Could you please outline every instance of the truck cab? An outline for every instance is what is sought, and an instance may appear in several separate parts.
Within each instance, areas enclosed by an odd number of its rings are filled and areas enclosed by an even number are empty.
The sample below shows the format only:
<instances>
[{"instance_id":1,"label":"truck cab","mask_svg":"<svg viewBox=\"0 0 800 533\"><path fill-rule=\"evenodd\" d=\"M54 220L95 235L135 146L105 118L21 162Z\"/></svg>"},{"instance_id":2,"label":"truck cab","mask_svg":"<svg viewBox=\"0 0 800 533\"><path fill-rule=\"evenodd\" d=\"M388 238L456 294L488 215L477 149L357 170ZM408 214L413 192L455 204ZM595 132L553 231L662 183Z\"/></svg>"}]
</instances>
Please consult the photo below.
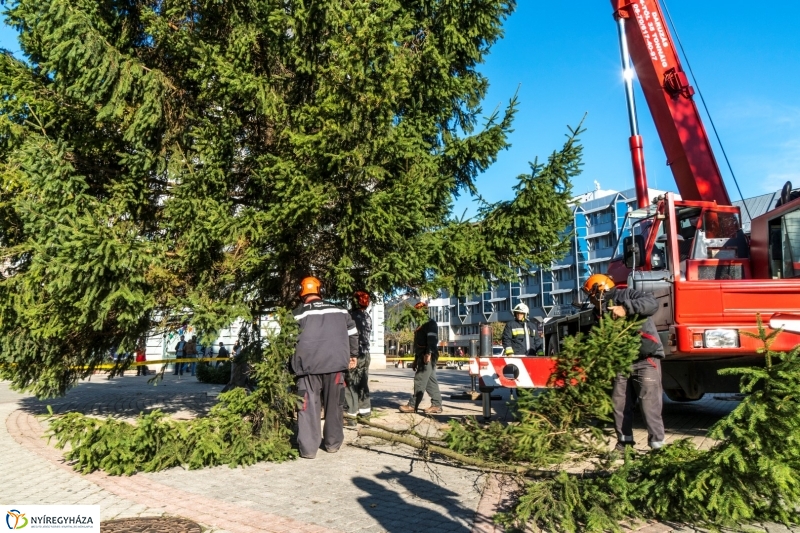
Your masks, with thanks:
<instances>
[{"instance_id":1,"label":"truck cab","mask_svg":"<svg viewBox=\"0 0 800 533\"><path fill-rule=\"evenodd\" d=\"M763 357L758 352L761 343L747 334L756 333L759 316L766 326L775 315L800 313L800 297L797 280L783 277L790 272L795 279L799 273L783 259L797 253L795 219L800 223L800 205L786 211L779 222L774 219L763 225L775 232L765 243L765 249L776 257L771 277L759 278L751 256L751 239L743 232L739 207L718 205L714 202L676 200L674 194L667 194L652 206L630 213L628 219L629 235L623 239L622 253L612 260L608 273L617 285L627 286L653 294L660 303L654 319L667 355L663 365L664 388L670 398L681 400L699 399L705 392L736 392L739 378L717 375L720 368L763 364ZM773 350L790 350L800 343L800 332L784 331L775 338ZM787 228L778 234L777 227Z\"/></svg>"}]
</instances>

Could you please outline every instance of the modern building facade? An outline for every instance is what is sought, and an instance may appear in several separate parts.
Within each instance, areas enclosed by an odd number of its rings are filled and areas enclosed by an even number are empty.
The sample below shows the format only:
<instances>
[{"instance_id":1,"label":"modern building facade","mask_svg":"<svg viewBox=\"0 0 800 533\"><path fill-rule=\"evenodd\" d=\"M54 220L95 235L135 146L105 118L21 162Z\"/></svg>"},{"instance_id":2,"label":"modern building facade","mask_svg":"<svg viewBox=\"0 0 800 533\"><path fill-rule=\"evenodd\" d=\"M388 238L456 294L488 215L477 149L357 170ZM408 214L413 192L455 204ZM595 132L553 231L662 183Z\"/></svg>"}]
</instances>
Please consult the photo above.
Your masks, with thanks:
<instances>
[{"instance_id":1,"label":"modern building facade","mask_svg":"<svg viewBox=\"0 0 800 533\"><path fill-rule=\"evenodd\" d=\"M182 334L187 340L193 335L201 336L199 331L189 322L179 328L165 331L152 331L145 337L146 357L147 361L161 361L175 358L175 347ZM370 344L371 368L385 369L386 361L384 346L384 311L385 307L382 301L371 302L367 311L371 316L373 326L370 337ZM245 324L241 319L237 319L229 326L220 330L214 340L209 345L213 352L209 356L217 354L219 350L219 345L221 341L229 352L239 338L239 332ZM263 338L267 337L279 328L276 315L269 313L259 319L258 323ZM171 365L168 370L173 370ZM160 368L159 365L152 368Z\"/></svg>"}]
</instances>

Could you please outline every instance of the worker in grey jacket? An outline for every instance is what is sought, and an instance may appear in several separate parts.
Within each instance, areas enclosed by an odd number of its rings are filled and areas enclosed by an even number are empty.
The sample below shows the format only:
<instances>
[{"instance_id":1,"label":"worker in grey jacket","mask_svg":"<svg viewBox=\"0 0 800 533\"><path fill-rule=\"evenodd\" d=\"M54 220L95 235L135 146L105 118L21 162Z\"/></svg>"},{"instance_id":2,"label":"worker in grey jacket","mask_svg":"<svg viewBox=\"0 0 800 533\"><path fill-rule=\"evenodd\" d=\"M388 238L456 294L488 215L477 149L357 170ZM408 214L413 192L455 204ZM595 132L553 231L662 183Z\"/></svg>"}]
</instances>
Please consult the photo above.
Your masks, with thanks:
<instances>
[{"instance_id":1,"label":"worker in grey jacket","mask_svg":"<svg viewBox=\"0 0 800 533\"><path fill-rule=\"evenodd\" d=\"M633 433L633 408L638 398L648 433L648 444L651 449L662 448L665 436L662 415L662 397L661 360L666 355L652 316L658 311L658 302L652 295L632 289L615 287L613 280L604 274L596 274L589 277L583 287L597 310L598 314L609 313L616 319L635 318L647 318L640 330L641 340L639 359L634 362L629 373L620 373L614 379L612 395L615 425L618 441L616 448L619 452L634 444Z\"/></svg>"},{"instance_id":2,"label":"worker in grey jacket","mask_svg":"<svg viewBox=\"0 0 800 533\"><path fill-rule=\"evenodd\" d=\"M295 354L291 360L291 369L297 376L298 395L304 400L298 414L298 443L301 458L314 459L322 439L322 445L328 453L336 453L344 441L342 410L345 381L343 372L356 366L358 353L358 331L347 310L321 300L321 281L314 277L307 277L302 280L299 293L303 304L292 312L300 328ZM324 428L320 437L321 413L322 406L326 414Z\"/></svg>"}]
</instances>

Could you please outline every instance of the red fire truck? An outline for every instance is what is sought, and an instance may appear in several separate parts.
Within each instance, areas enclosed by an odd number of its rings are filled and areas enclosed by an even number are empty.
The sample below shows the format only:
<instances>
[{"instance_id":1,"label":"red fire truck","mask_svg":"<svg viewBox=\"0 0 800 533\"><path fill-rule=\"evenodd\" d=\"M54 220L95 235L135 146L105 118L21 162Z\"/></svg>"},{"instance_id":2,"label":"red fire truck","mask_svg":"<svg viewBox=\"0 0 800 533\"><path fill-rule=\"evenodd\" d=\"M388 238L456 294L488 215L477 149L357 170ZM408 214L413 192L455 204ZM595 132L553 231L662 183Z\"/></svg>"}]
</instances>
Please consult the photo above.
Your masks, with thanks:
<instances>
[{"instance_id":1,"label":"red fire truck","mask_svg":"<svg viewBox=\"0 0 800 533\"><path fill-rule=\"evenodd\" d=\"M743 231L740 209L731 202L693 97L694 91L685 74L657 0L611 0L620 40L631 136L629 141L639 210L629 214L621 255L613 259L607 272L618 285L627 285L653 293L661 304L655 320L667 354L662 367L664 390L671 399L679 401L697 400L707 392L736 392L739 378L717 375L720 368L763 364L763 358L757 352L760 342L742 333L757 331L757 315L770 330L782 328L773 345L774 350L789 350L800 344L800 192L787 183L776 208L751 220L750 235ZM672 192L656 199L647 199L647 186L641 137L638 132L633 89L633 68L636 73L680 193L680 200ZM471 360L471 371L480 375L485 387L524 387L518 375L534 386L546 384L553 364L547 357L497 360L481 359ZM559 317L545 324L547 355L557 352L560 336L591 328L586 310L569 317Z\"/></svg>"}]
</instances>

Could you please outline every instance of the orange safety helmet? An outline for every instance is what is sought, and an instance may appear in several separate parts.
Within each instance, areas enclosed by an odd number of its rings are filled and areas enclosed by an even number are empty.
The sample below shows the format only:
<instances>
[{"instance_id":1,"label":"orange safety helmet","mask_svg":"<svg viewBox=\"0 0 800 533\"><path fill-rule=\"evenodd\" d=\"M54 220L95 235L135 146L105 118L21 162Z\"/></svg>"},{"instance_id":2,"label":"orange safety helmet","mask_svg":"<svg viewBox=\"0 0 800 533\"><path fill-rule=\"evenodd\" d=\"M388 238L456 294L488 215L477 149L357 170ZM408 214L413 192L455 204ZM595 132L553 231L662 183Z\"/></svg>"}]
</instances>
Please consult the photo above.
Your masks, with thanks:
<instances>
[{"instance_id":1,"label":"orange safety helmet","mask_svg":"<svg viewBox=\"0 0 800 533\"><path fill-rule=\"evenodd\" d=\"M429 307L427 306L429 305L425 302L421 301L414 305L415 310L416 309L421 309Z\"/></svg>"},{"instance_id":2,"label":"orange safety helmet","mask_svg":"<svg viewBox=\"0 0 800 533\"><path fill-rule=\"evenodd\" d=\"M362 290L358 290L353 293L353 298L357 305L363 308L367 308L370 304L370 297L368 293Z\"/></svg>"},{"instance_id":3,"label":"orange safety helmet","mask_svg":"<svg viewBox=\"0 0 800 533\"><path fill-rule=\"evenodd\" d=\"M585 282L582 287L582 290L590 296L594 296L600 293L606 292L614 288L615 284L611 278L604 274L592 274Z\"/></svg>"},{"instance_id":4,"label":"orange safety helmet","mask_svg":"<svg viewBox=\"0 0 800 533\"><path fill-rule=\"evenodd\" d=\"M312 276L303 278L300 284L299 291L299 295L301 298L311 294L321 295L321 290L322 282L317 278Z\"/></svg>"}]
</instances>

